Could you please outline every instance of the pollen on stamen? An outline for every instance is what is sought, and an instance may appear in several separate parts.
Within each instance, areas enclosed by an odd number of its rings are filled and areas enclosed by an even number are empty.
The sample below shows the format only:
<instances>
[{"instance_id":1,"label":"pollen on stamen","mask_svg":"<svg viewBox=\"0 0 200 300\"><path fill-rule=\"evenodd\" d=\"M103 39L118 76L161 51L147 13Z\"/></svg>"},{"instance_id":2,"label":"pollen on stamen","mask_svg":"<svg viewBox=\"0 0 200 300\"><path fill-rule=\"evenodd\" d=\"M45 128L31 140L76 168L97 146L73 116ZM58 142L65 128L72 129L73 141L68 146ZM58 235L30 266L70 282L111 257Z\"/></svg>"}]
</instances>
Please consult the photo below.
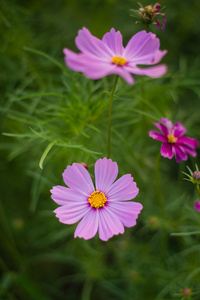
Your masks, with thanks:
<instances>
[{"instance_id":1,"label":"pollen on stamen","mask_svg":"<svg viewBox=\"0 0 200 300\"><path fill-rule=\"evenodd\" d=\"M122 66L126 64L127 62L127 60L126 59L122 57L114 56L111 61L113 63L117 65Z\"/></svg>"},{"instance_id":2,"label":"pollen on stamen","mask_svg":"<svg viewBox=\"0 0 200 300\"><path fill-rule=\"evenodd\" d=\"M173 133L172 135L167 135L168 141L170 143L174 143L178 140L176 139L178 138L174 137Z\"/></svg>"},{"instance_id":3,"label":"pollen on stamen","mask_svg":"<svg viewBox=\"0 0 200 300\"><path fill-rule=\"evenodd\" d=\"M91 207L93 207L97 209L98 208L104 207L105 204L107 200L107 198L104 193L99 191L96 191L92 193L91 194L88 199L89 204L90 202Z\"/></svg>"}]
</instances>

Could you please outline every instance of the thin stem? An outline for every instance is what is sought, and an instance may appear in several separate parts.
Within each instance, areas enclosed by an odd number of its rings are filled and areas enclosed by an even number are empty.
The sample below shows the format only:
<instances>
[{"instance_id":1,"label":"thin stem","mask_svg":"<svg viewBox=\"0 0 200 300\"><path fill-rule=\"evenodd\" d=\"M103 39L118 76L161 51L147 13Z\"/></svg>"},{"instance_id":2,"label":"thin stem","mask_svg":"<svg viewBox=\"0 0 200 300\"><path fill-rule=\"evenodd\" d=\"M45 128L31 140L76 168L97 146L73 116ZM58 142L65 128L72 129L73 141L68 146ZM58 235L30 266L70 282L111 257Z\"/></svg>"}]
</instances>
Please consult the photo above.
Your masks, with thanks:
<instances>
[{"instance_id":1,"label":"thin stem","mask_svg":"<svg viewBox=\"0 0 200 300\"><path fill-rule=\"evenodd\" d=\"M146 28L147 34L150 30L149 25L146 24Z\"/></svg>"},{"instance_id":2,"label":"thin stem","mask_svg":"<svg viewBox=\"0 0 200 300\"><path fill-rule=\"evenodd\" d=\"M200 199L200 191L199 184L196 184L197 192Z\"/></svg>"},{"instance_id":3,"label":"thin stem","mask_svg":"<svg viewBox=\"0 0 200 300\"><path fill-rule=\"evenodd\" d=\"M146 148L147 138L146 139L147 125L147 121L145 113L146 113L145 95L145 89L144 76L142 76L141 79L141 109L144 114L142 114L142 128L143 138L141 150L141 158L144 154L144 152Z\"/></svg>"},{"instance_id":4,"label":"thin stem","mask_svg":"<svg viewBox=\"0 0 200 300\"><path fill-rule=\"evenodd\" d=\"M156 185L156 190L158 202L158 207L159 205L161 215L163 216L164 214L164 206L162 193L161 188L160 179L159 162L160 162L161 154L159 153L156 159L155 166Z\"/></svg>"},{"instance_id":5,"label":"thin stem","mask_svg":"<svg viewBox=\"0 0 200 300\"><path fill-rule=\"evenodd\" d=\"M115 78L114 84L111 92L109 106L108 122L108 137L107 144L108 142L107 147L107 158L111 157L110 156L110 143L111 127L111 119L112 105L113 97L115 89L117 84L118 78L119 77L118 74Z\"/></svg>"},{"instance_id":6,"label":"thin stem","mask_svg":"<svg viewBox=\"0 0 200 300\"><path fill-rule=\"evenodd\" d=\"M164 220L165 214L164 203L163 198L161 186L160 181L160 177L159 164L161 156L161 154L159 153L156 159L155 166L156 188L156 192L157 196L158 204L160 211L160 215ZM167 247L167 240L166 231L164 227L162 225L160 233L161 234L160 239L161 237L160 252L160 259L163 260L165 256Z\"/></svg>"},{"instance_id":7,"label":"thin stem","mask_svg":"<svg viewBox=\"0 0 200 300\"><path fill-rule=\"evenodd\" d=\"M81 300L90 300L92 288L92 281L88 278L87 278L84 284L82 294Z\"/></svg>"}]
</instances>

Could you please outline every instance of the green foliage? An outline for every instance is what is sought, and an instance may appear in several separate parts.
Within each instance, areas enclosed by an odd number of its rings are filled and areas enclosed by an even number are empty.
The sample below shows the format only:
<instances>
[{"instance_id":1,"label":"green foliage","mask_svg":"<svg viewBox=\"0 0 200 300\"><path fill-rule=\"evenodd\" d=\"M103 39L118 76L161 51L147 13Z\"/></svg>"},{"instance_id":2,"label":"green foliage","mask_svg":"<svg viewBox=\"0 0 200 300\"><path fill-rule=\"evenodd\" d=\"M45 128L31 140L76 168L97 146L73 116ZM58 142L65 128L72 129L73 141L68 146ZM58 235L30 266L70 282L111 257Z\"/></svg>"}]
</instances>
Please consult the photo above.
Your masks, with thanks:
<instances>
[{"instance_id":1,"label":"green foliage","mask_svg":"<svg viewBox=\"0 0 200 300\"><path fill-rule=\"evenodd\" d=\"M113 101L111 136L111 158L118 163L120 175L131 172L140 190L137 201L143 204L144 208L135 227L126 229L125 235L115 236L105 244L96 237L89 241L74 239L73 235L76 225L67 226L58 222L52 211L58 206L50 199L50 189L55 185L62 184L62 173L68 164L75 162L86 162L93 177L93 165L98 158L106 156L107 142L108 105L114 77L110 76L97 81L89 80L81 74L69 70L64 64L62 50L65 46L75 50L74 39L79 28L85 25L94 34L100 37L113 26L124 34L124 44L136 32L143 29L141 24L135 25L135 20L128 17L130 9L138 9L133 1L110 0L98 1L63 1L7 1L3 0L0 5L1 65L1 137L0 150L1 184L0 207L0 295L0 299L41 300L79 299L84 300L94 299L139 300L200 299L199 273L200 257L200 216L193 208L193 203L198 197L194 185L183 179L188 167L192 170L200 167L199 148L197 157L177 165L176 160L160 159L160 187L161 202L159 202L156 183L155 164L161 145L148 137L148 131L153 128L152 122L157 121L162 117L183 123L188 131L188 135L200 140L199 110L200 106L200 71L199 48L197 20L200 7L198 1L177 1L175 10L174 1L162 1L167 19L166 29L164 33L151 26L161 40L161 49L168 49L168 53L164 59L168 66L169 72L161 79L140 78L135 75L136 83L131 86L119 78ZM188 297L183 295L184 288L190 288L192 292ZM144 1L143 5L154 4Z\"/></svg>"}]
</instances>

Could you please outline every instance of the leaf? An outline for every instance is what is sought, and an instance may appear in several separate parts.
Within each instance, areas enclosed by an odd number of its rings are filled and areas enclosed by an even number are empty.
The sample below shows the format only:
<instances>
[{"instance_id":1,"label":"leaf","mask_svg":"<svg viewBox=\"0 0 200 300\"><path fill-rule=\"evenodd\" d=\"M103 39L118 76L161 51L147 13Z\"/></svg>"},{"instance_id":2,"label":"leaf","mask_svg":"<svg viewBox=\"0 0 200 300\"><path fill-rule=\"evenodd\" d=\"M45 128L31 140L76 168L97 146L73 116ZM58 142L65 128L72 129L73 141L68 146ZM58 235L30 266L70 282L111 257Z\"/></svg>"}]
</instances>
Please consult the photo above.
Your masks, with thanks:
<instances>
[{"instance_id":1,"label":"leaf","mask_svg":"<svg viewBox=\"0 0 200 300\"><path fill-rule=\"evenodd\" d=\"M37 54L44 57L57 66L66 73L67 72L67 68L66 68L56 60L47 54L39 50L31 48L25 46L24 49L24 50L32 53Z\"/></svg>"},{"instance_id":2,"label":"leaf","mask_svg":"<svg viewBox=\"0 0 200 300\"><path fill-rule=\"evenodd\" d=\"M56 141L49 143L45 150L44 151L40 159L39 164L39 166L42 170L43 168L43 163L46 157L51 149L55 144Z\"/></svg>"},{"instance_id":3,"label":"leaf","mask_svg":"<svg viewBox=\"0 0 200 300\"><path fill-rule=\"evenodd\" d=\"M195 231L191 232L184 232L174 233L170 233L171 236L187 236L200 234L200 231Z\"/></svg>"},{"instance_id":4,"label":"leaf","mask_svg":"<svg viewBox=\"0 0 200 300\"><path fill-rule=\"evenodd\" d=\"M24 95L20 97L14 98L16 99L12 99L9 101L14 102L27 99L37 97L52 96L54 97L67 98L67 96L63 94L52 92L45 92L47 93L42 92L40 93L33 93Z\"/></svg>"}]
</instances>

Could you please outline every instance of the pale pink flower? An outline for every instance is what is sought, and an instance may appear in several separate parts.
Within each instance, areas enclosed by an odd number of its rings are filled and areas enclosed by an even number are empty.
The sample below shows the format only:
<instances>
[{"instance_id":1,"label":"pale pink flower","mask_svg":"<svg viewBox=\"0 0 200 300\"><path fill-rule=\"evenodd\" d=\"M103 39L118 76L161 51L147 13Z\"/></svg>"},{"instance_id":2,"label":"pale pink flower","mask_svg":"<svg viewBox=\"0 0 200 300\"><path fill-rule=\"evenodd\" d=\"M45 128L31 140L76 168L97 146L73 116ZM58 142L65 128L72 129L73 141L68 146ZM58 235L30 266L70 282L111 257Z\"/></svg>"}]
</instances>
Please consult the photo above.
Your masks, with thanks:
<instances>
[{"instance_id":1,"label":"pale pink flower","mask_svg":"<svg viewBox=\"0 0 200 300\"><path fill-rule=\"evenodd\" d=\"M75 40L76 46L82 52L78 54L68 49L64 49L65 59L66 65L73 70L81 72L87 77L91 79L99 79L111 74L115 74L124 78L129 84L133 84L134 80L130 73L138 75L145 75L149 77L155 78L163 76L167 71L166 65L162 65L146 68L141 68L137 65L153 65L159 63L162 58L167 52L166 50L161 51L159 48L160 46L160 42L156 35L150 32L142 31L135 34L130 40L125 48L123 46L121 33L112 28L109 32L105 34L101 40L91 34L88 29L84 28L79 30L78 35Z\"/></svg>"},{"instance_id":2,"label":"pale pink flower","mask_svg":"<svg viewBox=\"0 0 200 300\"><path fill-rule=\"evenodd\" d=\"M139 191L131 175L127 174L115 181L118 174L118 164L110 159L104 158L96 161L95 166L95 187L88 172L83 165L77 163L73 163L72 166L67 166L63 174L63 180L68 187L58 186L54 186L51 191L53 200L60 206L54 211L59 221L65 224L73 224L80 221L75 230L74 237L89 239L93 238L98 231L100 240L106 241L114 235L123 234L124 232L124 227L131 227L136 225L136 220L143 207L140 203L129 201L128 200L135 198Z\"/></svg>"}]
</instances>

